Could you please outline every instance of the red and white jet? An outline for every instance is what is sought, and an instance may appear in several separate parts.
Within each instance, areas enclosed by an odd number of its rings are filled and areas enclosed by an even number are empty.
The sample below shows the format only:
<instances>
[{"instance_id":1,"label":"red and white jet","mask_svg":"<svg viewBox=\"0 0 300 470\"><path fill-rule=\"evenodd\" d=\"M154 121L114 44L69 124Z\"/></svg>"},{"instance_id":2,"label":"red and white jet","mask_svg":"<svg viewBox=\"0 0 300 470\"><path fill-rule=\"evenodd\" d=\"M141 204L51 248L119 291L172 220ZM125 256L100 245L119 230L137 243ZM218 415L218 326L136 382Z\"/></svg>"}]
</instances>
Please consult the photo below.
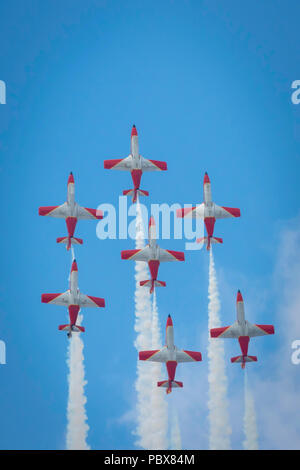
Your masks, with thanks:
<instances>
[{"instance_id":1,"label":"red and white jet","mask_svg":"<svg viewBox=\"0 0 300 470\"><path fill-rule=\"evenodd\" d=\"M225 327L211 329L210 334L212 338L237 338L239 342L242 354L239 356L231 358L231 363L241 363L243 370L247 362L257 362L257 356L248 356L248 347L251 336L252 337L274 334L274 325L265 325L251 324L245 319L244 302L240 291L237 292L237 320L233 325Z\"/></svg>"},{"instance_id":2,"label":"red and white jet","mask_svg":"<svg viewBox=\"0 0 300 470\"><path fill-rule=\"evenodd\" d=\"M166 392L167 394L171 392L173 388L183 387L183 383L175 380L175 375L177 364L181 362L195 362L203 360L200 352L181 350L174 345L174 330L171 316L169 315L167 320L166 329L166 345L161 350L139 351L139 360L158 362L166 363L166 366L168 374L168 380L161 381L157 383L157 386L167 388Z\"/></svg>"},{"instance_id":3,"label":"red and white jet","mask_svg":"<svg viewBox=\"0 0 300 470\"><path fill-rule=\"evenodd\" d=\"M143 249L125 250L121 252L121 258L125 260L143 261L148 262L151 278L150 280L144 280L140 282L140 286L150 286L150 294L153 293L155 286L166 286L166 282L157 280L158 271L160 262L175 261L185 261L184 253L182 252L167 250L160 248L156 241L156 234L154 217L152 215L149 222L149 242Z\"/></svg>"},{"instance_id":4,"label":"red and white jet","mask_svg":"<svg viewBox=\"0 0 300 470\"><path fill-rule=\"evenodd\" d=\"M69 250L72 244L82 244L84 240L74 237L74 233L78 219L103 219L103 212L93 209L82 207L75 202L75 186L73 174L71 172L68 179L67 192L67 200L63 205L55 206L39 207L39 215L44 216L49 216L59 218L65 218L68 232L68 236L57 238L57 243L66 243L67 250Z\"/></svg>"},{"instance_id":5,"label":"red and white jet","mask_svg":"<svg viewBox=\"0 0 300 470\"><path fill-rule=\"evenodd\" d=\"M143 172L159 171L163 171L167 170L167 166L166 162L153 160L149 160L141 156L139 152L137 128L133 125L131 133L131 152L129 156L123 159L104 160L104 169L110 169L126 171L130 171L134 187L132 190L123 190L123 195L132 196L133 204L137 199L137 195L145 196L149 195L148 191L142 190L140 188L141 177Z\"/></svg>"},{"instance_id":6,"label":"red and white jet","mask_svg":"<svg viewBox=\"0 0 300 470\"><path fill-rule=\"evenodd\" d=\"M105 307L105 300L102 298L94 297L83 294L79 291L78 284L78 269L76 261L74 259L71 269L69 290L63 293L48 293L42 294L41 299L42 302L52 304L68 307L70 320L70 324L65 324L58 327L59 330L68 331L67 335L70 339L72 332L84 332L85 328L76 324L79 311L82 307Z\"/></svg>"},{"instance_id":7,"label":"red and white jet","mask_svg":"<svg viewBox=\"0 0 300 470\"><path fill-rule=\"evenodd\" d=\"M199 243L207 243L207 250L209 250L212 243L223 243L222 238L213 237L214 227L216 219L220 219L234 217L240 217L240 209L227 207L219 206L212 201L211 186L210 180L206 171L204 178L204 203L191 208L177 209L177 217L182 218L200 218L204 220L207 233L207 237L202 237L196 240Z\"/></svg>"}]
</instances>

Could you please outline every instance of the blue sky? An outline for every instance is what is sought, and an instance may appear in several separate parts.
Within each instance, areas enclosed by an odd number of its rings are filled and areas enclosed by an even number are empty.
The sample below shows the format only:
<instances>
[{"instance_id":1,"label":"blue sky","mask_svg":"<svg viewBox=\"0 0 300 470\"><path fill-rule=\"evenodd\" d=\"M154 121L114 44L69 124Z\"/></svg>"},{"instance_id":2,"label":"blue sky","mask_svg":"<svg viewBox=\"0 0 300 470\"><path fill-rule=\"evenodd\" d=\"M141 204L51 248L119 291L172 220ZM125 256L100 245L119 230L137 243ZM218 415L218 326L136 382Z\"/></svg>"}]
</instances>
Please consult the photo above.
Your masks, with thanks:
<instances>
[{"instance_id":1,"label":"blue sky","mask_svg":"<svg viewBox=\"0 0 300 470\"><path fill-rule=\"evenodd\" d=\"M216 222L215 235L223 237L224 243L213 250L219 277L223 324L234 321L236 289L242 289L250 322L275 323L276 336L252 341L250 348L260 359L249 371L257 391L262 390L267 379L273 384L278 372L272 360L279 348L287 348L286 364L281 367L295 388L300 381L289 363L289 343L283 334L284 324L278 310L285 304L283 284L289 280L277 269L283 258L285 229L297 233L299 206L299 151L300 107L291 103L291 83L299 78L299 3L247 1L133 1L13 1L0 4L0 77L7 85L7 105L0 105L0 182L2 225L1 235L0 336L7 344L7 365L1 366L0 449L64 449L65 440L67 388L66 335L56 331L67 315L63 308L40 304L40 293L67 290L71 256L54 240L66 232L64 221L38 217L38 206L65 202L67 177L70 171L74 172L77 202L89 208L103 203L117 204L120 193L131 186L130 175L103 170L103 159L129 155L131 125L135 123L139 131L141 155L168 162L168 172L143 175L142 188L150 191L149 203L201 203L204 171L210 174L214 201L219 204L241 208L242 219ZM93 449L134 449L134 422L123 417L134 408L137 353L134 347L134 264L120 261L120 250L134 247L133 240L99 240L96 236L96 224L92 221L78 223L76 235L84 239L84 245L76 249L81 291L106 298L106 310L89 310L84 315L87 412L90 429L88 441ZM160 279L167 281L168 287L158 292L158 305L163 328L168 313L173 316L177 346L203 351L203 364L178 369L177 379L184 379L186 388L171 398L178 408L184 448L207 448L207 367L205 355L207 346L207 254L203 251L187 252L185 264L160 267ZM241 371L228 362L229 388L233 426L232 446L239 449L242 420ZM256 396L261 447L281 447L281 436L269 437L270 420L260 408L261 400ZM162 247L182 250L184 241L163 240ZM239 350L237 344L226 344L227 360ZM197 400L187 403L191 387ZM294 432L287 421L285 432ZM297 262L287 254L288 263Z\"/></svg>"}]
</instances>

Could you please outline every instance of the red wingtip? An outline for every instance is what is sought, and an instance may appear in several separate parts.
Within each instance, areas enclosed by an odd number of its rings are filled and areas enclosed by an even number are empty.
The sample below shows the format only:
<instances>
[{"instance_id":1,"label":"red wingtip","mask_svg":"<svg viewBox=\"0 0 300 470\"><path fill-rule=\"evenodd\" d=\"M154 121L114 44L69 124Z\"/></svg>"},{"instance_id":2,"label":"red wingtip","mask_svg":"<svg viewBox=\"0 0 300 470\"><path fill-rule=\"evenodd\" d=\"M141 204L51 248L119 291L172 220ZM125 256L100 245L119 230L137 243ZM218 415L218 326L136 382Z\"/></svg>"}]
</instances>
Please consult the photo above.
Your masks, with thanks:
<instances>
[{"instance_id":1,"label":"red wingtip","mask_svg":"<svg viewBox=\"0 0 300 470\"><path fill-rule=\"evenodd\" d=\"M133 136L137 136L138 134L137 135L137 130L135 125L133 125L131 133L131 138Z\"/></svg>"},{"instance_id":2,"label":"red wingtip","mask_svg":"<svg viewBox=\"0 0 300 470\"><path fill-rule=\"evenodd\" d=\"M151 226L155 226L155 221L153 216L151 216L149 222L149 228Z\"/></svg>"},{"instance_id":3,"label":"red wingtip","mask_svg":"<svg viewBox=\"0 0 300 470\"><path fill-rule=\"evenodd\" d=\"M173 326L173 324L172 319L170 315L168 315L167 323L166 326L168 327L169 326Z\"/></svg>"},{"instance_id":4,"label":"red wingtip","mask_svg":"<svg viewBox=\"0 0 300 470\"><path fill-rule=\"evenodd\" d=\"M72 172L71 172L68 179L68 184L73 183L74 185L74 178Z\"/></svg>"},{"instance_id":5,"label":"red wingtip","mask_svg":"<svg viewBox=\"0 0 300 470\"><path fill-rule=\"evenodd\" d=\"M237 302L243 302L243 298L241 293L240 290L238 290L237 295Z\"/></svg>"},{"instance_id":6,"label":"red wingtip","mask_svg":"<svg viewBox=\"0 0 300 470\"><path fill-rule=\"evenodd\" d=\"M208 175L206 171L205 173L204 178L204 184L209 183L210 183L210 180Z\"/></svg>"},{"instance_id":7,"label":"red wingtip","mask_svg":"<svg viewBox=\"0 0 300 470\"><path fill-rule=\"evenodd\" d=\"M78 271L77 263L76 260L73 260L72 266L71 268L71 272L76 271Z\"/></svg>"}]
</instances>

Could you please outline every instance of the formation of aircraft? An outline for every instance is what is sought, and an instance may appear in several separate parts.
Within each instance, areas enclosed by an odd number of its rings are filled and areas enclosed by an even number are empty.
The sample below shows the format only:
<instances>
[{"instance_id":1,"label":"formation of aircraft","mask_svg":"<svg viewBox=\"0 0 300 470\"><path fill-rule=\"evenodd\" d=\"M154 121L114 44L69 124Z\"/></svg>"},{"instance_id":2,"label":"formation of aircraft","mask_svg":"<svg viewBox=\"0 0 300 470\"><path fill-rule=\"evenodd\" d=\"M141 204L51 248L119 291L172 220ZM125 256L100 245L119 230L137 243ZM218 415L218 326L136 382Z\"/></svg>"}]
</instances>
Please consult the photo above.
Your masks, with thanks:
<instances>
[{"instance_id":1,"label":"formation of aircraft","mask_svg":"<svg viewBox=\"0 0 300 470\"><path fill-rule=\"evenodd\" d=\"M53 206L39 207L39 215L65 219L68 232L68 236L57 238L57 243L66 243L67 250L69 250L72 244L82 244L83 240L79 238L75 238L74 236L77 220L84 219L103 219L103 213L97 210L83 207L76 203L75 198L75 184L73 175L71 171L68 179L67 190L67 201L61 205L57 206Z\"/></svg>"},{"instance_id":2,"label":"formation of aircraft","mask_svg":"<svg viewBox=\"0 0 300 470\"><path fill-rule=\"evenodd\" d=\"M139 351L139 360L165 363L166 365L168 375L168 379L157 383L158 387L166 388L166 393L169 394L173 388L183 387L183 383L175 380L175 376L177 365L178 363L189 362L197 362L202 361L202 356L200 352L191 351L179 349L174 345L174 329L172 319L170 315L168 315L166 326L166 346L159 350Z\"/></svg>"},{"instance_id":3,"label":"formation of aircraft","mask_svg":"<svg viewBox=\"0 0 300 470\"><path fill-rule=\"evenodd\" d=\"M159 266L161 262L183 261L185 260L184 253L181 252L163 249L157 244L156 237L156 233L154 217L152 215L149 222L149 242L143 249L127 250L123 250L121 253L121 258L125 260L143 261L148 263L151 279L141 281L139 285L143 286L150 287L150 294L152 294L155 287L160 286L166 287L166 282L157 280Z\"/></svg>"},{"instance_id":4,"label":"formation of aircraft","mask_svg":"<svg viewBox=\"0 0 300 470\"><path fill-rule=\"evenodd\" d=\"M215 222L217 219L221 219L235 217L240 217L240 209L221 206L219 206L212 201L211 185L209 177L206 171L204 178L204 202L201 204L191 208L177 209L177 217L182 218L203 218L207 233L207 236L195 240L199 243L203 243L207 244L207 250L209 250L212 243L223 243L222 238L215 237L213 236Z\"/></svg>"},{"instance_id":5,"label":"formation of aircraft","mask_svg":"<svg viewBox=\"0 0 300 470\"><path fill-rule=\"evenodd\" d=\"M257 356L248 356L248 346L251 337L261 336L274 334L274 325L268 325L252 324L245 319L244 302L240 290L238 290L236 303L237 315L237 319L233 325L224 327L210 329L210 336L213 338L236 338L239 342L242 354L238 356L231 358L231 363L241 363L242 368L244 369L247 362L257 362Z\"/></svg>"},{"instance_id":6,"label":"formation of aircraft","mask_svg":"<svg viewBox=\"0 0 300 470\"><path fill-rule=\"evenodd\" d=\"M201 352L190 351L178 349L174 344L174 335L172 318L169 314L167 321L166 330L166 345L161 349L139 352L139 359L145 361L162 362L166 364L168 379L157 383L158 387L166 388L166 392L170 393L173 388L183 388L183 383L175 380L177 364L183 362L198 362L202 360ZM78 287L78 270L76 260L72 261L69 289L65 293L42 294L41 299L43 303L53 304L68 307L70 320L69 324L60 325L59 330L67 331L67 337L71 337L73 332L85 332L84 327L76 323L81 307L105 307L105 302L103 298L89 296L81 293ZM237 299L237 320L233 325L221 328L214 328L210 330L210 338L238 338L242 355L230 359L234 363L241 363L243 370L246 363L257 361L257 357L248 355L248 345L251 337L274 334L274 325L250 324L245 318L243 297L238 290ZM121 258L126 260L143 261L148 263L151 279L141 281L140 286L150 288L150 295L157 286L166 286L166 282L157 280L158 270L161 262L174 261L184 261L185 257L183 252L162 249L157 243L154 217L152 215L149 222L149 242L143 249L125 250L121 251ZM129 156L122 159L104 160L104 169L114 169L130 172L133 183L133 189L123 191L124 195L132 196L133 203L137 201L139 196L149 196L148 191L140 189L141 176L143 172L168 170L166 162L146 159L140 155L139 150L137 128L133 125L131 133L131 152ZM67 200L63 205L55 206L39 207L39 215L64 218L67 226L68 236L57 238L57 243L65 243L68 251L72 244L83 244L82 239L73 237L78 219L102 219L104 215L101 211L80 206L75 201L75 186L73 174L69 174L67 192ZM205 172L204 181L204 202L194 207L177 210L177 217L186 218L199 218L203 219L207 232L207 236L197 239L197 243L205 243L208 251L213 243L223 243L222 238L214 237L214 226L217 219L236 217L240 217L240 209L220 206L214 203L212 199L210 178Z\"/></svg>"},{"instance_id":7,"label":"formation of aircraft","mask_svg":"<svg viewBox=\"0 0 300 470\"><path fill-rule=\"evenodd\" d=\"M147 159L141 156L139 152L138 135L137 130L135 125L133 125L131 133L131 154L127 157L122 159L104 160L104 168L109 169L125 171L130 171L133 183L133 189L125 190L123 191L123 195L132 196L132 201L134 204L137 200L137 195L142 196L148 196L150 192L140 189L140 185L141 177L143 172L162 171L168 170L166 162Z\"/></svg>"},{"instance_id":8,"label":"formation of aircraft","mask_svg":"<svg viewBox=\"0 0 300 470\"><path fill-rule=\"evenodd\" d=\"M76 260L73 260L71 268L69 289L65 292L61 293L43 293L40 300L44 303L58 305L68 307L69 313L70 323L68 324L59 325L58 330L67 331L67 335L70 339L72 332L83 332L85 331L84 327L76 324L79 312L82 307L105 307L105 299L86 295L80 292L78 285L78 269Z\"/></svg>"}]
</instances>

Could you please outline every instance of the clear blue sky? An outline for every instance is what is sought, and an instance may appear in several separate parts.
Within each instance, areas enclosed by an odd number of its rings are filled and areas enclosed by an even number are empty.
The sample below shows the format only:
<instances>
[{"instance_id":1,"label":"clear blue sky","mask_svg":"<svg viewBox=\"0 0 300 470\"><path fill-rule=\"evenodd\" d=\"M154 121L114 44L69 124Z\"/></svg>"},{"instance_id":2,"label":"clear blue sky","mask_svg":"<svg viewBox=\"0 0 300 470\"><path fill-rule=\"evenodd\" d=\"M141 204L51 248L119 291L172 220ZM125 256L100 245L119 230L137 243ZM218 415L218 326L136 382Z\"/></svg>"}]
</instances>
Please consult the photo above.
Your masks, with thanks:
<instances>
[{"instance_id":1,"label":"clear blue sky","mask_svg":"<svg viewBox=\"0 0 300 470\"><path fill-rule=\"evenodd\" d=\"M63 220L38 217L38 206L65 202L68 172L73 171L76 184L76 199L82 206L95 207L104 202L116 204L121 190L130 188L130 175L103 170L103 159L129 155L132 123L138 126L141 153L147 158L168 161L168 172L144 175L141 188L151 191L148 203L201 203L204 171L210 175L214 200L219 204L241 208L242 219L216 222L215 235L224 238L224 244L214 250L224 304L221 321L226 325L235 319L235 291L240 288L249 307L250 320L262 323L273 323L277 299L270 294L279 228L299 212L299 148L300 108L291 103L291 82L299 78L299 2L267 1L165 0L161 1L13 0L0 5L0 77L7 85L7 105L0 105L1 277L0 288L0 337L7 343L7 365L0 367L1 382L0 401L0 448L49 449L63 448L65 443L67 384L66 335L57 331L57 325L64 322L66 314L63 308L40 304L41 292L59 292L67 289L70 258L63 246L58 246L54 240L66 232ZM96 236L96 224L92 221L78 223L76 235L84 239L84 245L76 249L81 291L106 298L106 310L91 309L84 312L87 411L90 428L88 441L93 449L134 448L133 423L119 420L134 404L134 386L137 356L134 347L134 264L120 261L120 250L133 248L132 240L99 240ZM169 285L158 292L158 303L163 329L167 314L172 314L178 346L203 351L204 363L193 367L193 373L205 376L207 316L207 254L203 251L186 253L186 263L160 267L160 278ZM262 377L270 370L266 361L280 340L280 330L276 337L258 340L250 346L259 359L250 373ZM240 369L229 366L231 395L241 382ZM160 244L167 248L183 250L185 241L164 241ZM207 430L206 411L204 407L199 420L192 425ZM258 304L260 288L266 290L267 304ZM197 446L188 442L183 428L183 447ZM232 444L238 448L241 444L237 431ZM231 345L226 354L237 353L238 345ZM207 401L206 389L198 401ZM183 388L180 400L185 401Z\"/></svg>"}]
</instances>

